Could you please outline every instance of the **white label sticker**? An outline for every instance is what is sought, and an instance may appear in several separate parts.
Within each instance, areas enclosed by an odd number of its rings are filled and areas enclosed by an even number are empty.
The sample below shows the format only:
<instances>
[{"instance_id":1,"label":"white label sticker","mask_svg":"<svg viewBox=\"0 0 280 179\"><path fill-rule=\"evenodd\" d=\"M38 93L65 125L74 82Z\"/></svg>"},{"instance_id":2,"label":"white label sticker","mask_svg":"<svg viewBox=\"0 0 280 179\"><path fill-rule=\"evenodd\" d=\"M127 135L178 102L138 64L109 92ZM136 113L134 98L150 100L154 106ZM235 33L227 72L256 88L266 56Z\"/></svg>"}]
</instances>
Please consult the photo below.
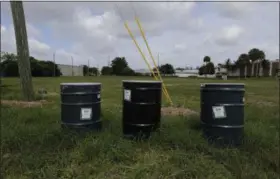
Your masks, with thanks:
<instances>
[{"instance_id":1,"label":"white label sticker","mask_svg":"<svg viewBox=\"0 0 280 179\"><path fill-rule=\"evenodd\" d=\"M90 120L92 116L92 109L90 108L81 108L81 120Z\"/></svg>"},{"instance_id":2,"label":"white label sticker","mask_svg":"<svg viewBox=\"0 0 280 179\"><path fill-rule=\"evenodd\" d=\"M100 99L100 94L99 95L98 93L97 98Z\"/></svg>"},{"instance_id":3,"label":"white label sticker","mask_svg":"<svg viewBox=\"0 0 280 179\"><path fill-rule=\"evenodd\" d=\"M131 91L129 90L124 90L124 99L128 101L131 101Z\"/></svg>"},{"instance_id":4,"label":"white label sticker","mask_svg":"<svg viewBox=\"0 0 280 179\"><path fill-rule=\"evenodd\" d=\"M226 118L226 112L224 106L213 106L212 108L214 116L214 118L220 119L221 118Z\"/></svg>"}]
</instances>

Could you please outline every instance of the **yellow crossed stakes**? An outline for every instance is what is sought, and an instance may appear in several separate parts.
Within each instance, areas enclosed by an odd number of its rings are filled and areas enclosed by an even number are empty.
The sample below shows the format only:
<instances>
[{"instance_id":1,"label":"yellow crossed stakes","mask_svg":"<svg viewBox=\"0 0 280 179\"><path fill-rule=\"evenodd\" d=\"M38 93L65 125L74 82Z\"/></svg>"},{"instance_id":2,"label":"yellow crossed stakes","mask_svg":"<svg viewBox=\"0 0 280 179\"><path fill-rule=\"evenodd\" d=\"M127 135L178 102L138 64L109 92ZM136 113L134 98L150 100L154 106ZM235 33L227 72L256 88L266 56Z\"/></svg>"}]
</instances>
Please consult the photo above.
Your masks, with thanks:
<instances>
[{"instance_id":1,"label":"yellow crossed stakes","mask_svg":"<svg viewBox=\"0 0 280 179\"><path fill-rule=\"evenodd\" d=\"M172 107L173 103L169 95L165 85L156 64L150 48L148 44L147 40L145 36L145 34L141 25L139 18L135 17L135 20L140 30L142 36L145 42L147 48L149 52L149 54L152 59L154 65L159 77L159 79L158 79L150 65L147 60L136 40L129 27L126 21L122 20L124 21L124 25L133 41L142 57L149 69L155 79L156 80L160 80L162 82L163 86L163 91L165 95L165 96L169 102ZM120 11L121 18L123 19L121 13Z\"/></svg>"}]
</instances>

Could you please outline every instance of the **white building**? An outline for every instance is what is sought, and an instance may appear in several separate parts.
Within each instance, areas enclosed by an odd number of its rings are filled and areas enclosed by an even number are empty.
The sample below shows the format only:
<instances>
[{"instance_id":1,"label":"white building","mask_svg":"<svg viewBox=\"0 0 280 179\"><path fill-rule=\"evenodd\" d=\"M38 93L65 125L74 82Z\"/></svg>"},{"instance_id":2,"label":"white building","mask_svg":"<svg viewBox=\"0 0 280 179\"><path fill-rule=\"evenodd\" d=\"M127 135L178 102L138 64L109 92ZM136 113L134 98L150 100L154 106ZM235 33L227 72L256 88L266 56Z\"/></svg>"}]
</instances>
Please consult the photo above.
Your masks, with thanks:
<instances>
[{"instance_id":1,"label":"white building","mask_svg":"<svg viewBox=\"0 0 280 179\"><path fill-rule=\"evenodd\" d=\"M136 68L135 73L139 73L143 75L151 75L151 73L149 69L137 69Z\"/></svg>"},{"instance_id":2,"label":"white building","mask_svg":"<svg viewBox=\"0 0 280 179\"><path fill-rule=\"evenodd\" d=\"M73 67L72 69L72 65L68 65L58 64L57 65L60 70L62 74L62 76L83 76L83 66L73 66Z\"/></svg>"},{"instance_id":3,"label":"white building","mask_svg":"<svg viewBox=\"0 0 280 179\"><path fill-rule=\"evenodd\" d=\"M194 69L192 70L175 70L175 76L180 77L184 77L197 76L195 77L199 76L199 70Z\"/></svg>"}]
</instances>

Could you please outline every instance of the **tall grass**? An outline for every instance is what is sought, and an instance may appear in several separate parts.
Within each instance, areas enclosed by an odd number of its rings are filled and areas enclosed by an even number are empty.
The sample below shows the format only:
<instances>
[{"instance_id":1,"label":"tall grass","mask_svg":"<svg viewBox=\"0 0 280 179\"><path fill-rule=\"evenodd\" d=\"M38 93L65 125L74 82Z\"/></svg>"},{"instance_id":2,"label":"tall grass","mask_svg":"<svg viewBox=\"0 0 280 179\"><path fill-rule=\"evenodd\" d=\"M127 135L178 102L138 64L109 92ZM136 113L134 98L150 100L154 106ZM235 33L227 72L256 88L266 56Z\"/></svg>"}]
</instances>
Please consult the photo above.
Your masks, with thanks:
<instances>
[{"instance_id":1,"label":"tall grass","mask_svg":"<svg viewBox=\"0 0 280 179\"><path fill-rule=\"evenodd\" d=\"M53 102L42 107L28 108L1 106L1 134L2 162L1 166L2 176L7 179L47 178L54 179L58 178L93 179L115 178L124 179L159 179L186 178L217 179L221 178L268 179L279 178L279 123L278 90L277 83L274 79L257 80L251 79L243 81L233 80L227 82L244 82L246 87L245 125L246 141L242 147L221 149L208 144L203 138L199 129L199 116L175 116L163 117L160 132L155 133L150 140L137 142L122 138L121 120L122 96L121 77L66 77L64 78L33 78L35 89L45 88L49 93L58 94L47 96L47 100ZM60 107L59 82L102 82L102 112L104 120L109 121L102 132L94 132L83 135L78 135L74 133L65 133L60 128ZM165 78L165 80L170 94L175 104L182 105L198 112L200 105L199 90L201 82L218 82L214 80ZM12 86L2 87L2 99L21 99L18 79L12 78L3 79L3 84Z\"/></svg>"}]
</instances>

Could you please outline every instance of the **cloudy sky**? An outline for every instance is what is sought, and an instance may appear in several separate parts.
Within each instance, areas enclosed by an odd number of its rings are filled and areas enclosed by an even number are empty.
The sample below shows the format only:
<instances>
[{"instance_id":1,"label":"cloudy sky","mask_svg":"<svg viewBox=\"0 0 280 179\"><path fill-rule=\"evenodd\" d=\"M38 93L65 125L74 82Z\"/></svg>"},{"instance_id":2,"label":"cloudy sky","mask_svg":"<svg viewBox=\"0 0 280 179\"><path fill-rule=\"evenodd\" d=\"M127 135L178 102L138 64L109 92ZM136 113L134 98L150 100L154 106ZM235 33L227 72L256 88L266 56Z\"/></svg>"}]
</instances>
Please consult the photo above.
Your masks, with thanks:
<instances>
[{"instance_id":1,"label":"cloudy sky","mask_svg":"<svg viewBox=\"0 0 280 179\"><path fill-rule=\"evenodd\" d=\"M247 53L250 49L255 47L264 50L268 59L274 60L279 57L279 4L275 2L157 2L138 2L133 3L127 2L117 3L107 2L24 2L30 51L31 55L41 60L52 60L54 51L56 55L56 62L62 64L71 64L71 55L75 65L87 64L89 59L91 66L102 66L108 64L108 59L117 56L125 56L130 66L135 69L146 68L146 66L124 26L124 20L127 22L147 58L151 61L144 42L134 20L134 14L138 16L141 22L151 49L155 57L159 54L160 63L170 63L177 67L191 66L195 67L201 65L204 56L209 55L215 64L223 62L228 58L236 60L240 53ZM15 52L16 48L10 7L8 2L1 2L1 51Z\"/></svg>"}]
</instances>

